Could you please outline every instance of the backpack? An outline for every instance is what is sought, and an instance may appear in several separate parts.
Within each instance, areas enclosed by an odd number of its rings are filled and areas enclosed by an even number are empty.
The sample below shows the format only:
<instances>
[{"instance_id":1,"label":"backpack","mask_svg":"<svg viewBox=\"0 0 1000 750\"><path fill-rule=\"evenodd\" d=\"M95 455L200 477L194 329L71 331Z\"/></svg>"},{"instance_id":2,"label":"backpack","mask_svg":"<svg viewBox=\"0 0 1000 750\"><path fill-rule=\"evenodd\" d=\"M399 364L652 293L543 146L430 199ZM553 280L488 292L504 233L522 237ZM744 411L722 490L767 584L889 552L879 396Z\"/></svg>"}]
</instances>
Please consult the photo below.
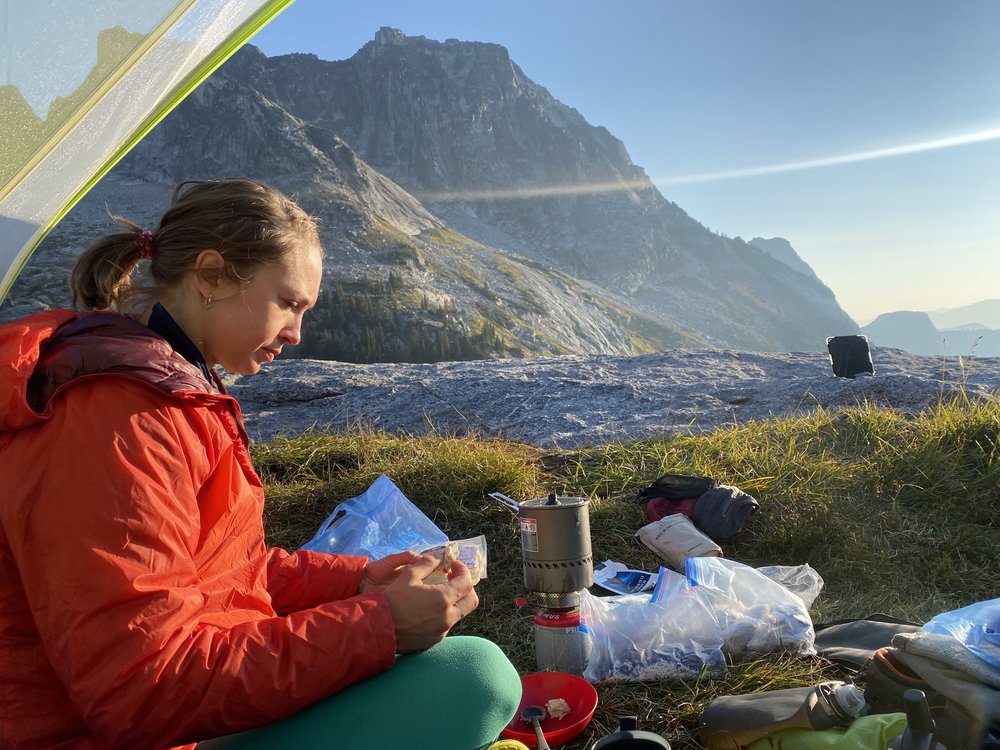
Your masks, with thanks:
<instances>
[{"instance_id":1,"label":"backpack","mask_svg":"<svg viewBox=\"0 0 1000 750\"><path fill-rule=\"evenodd\" d=\"M854 378L858 374L865 374L874 375L874 367L867 337L862 335L841 335L827 338L827 346L833 370L836 377Z\"/></svg>"},{"instance_id":2,"label":"backpack","mask_svg":"<svg viewBox=\"0 0 1000 750\"><path fill-rule=\"evenodd\" d=\"M938 691L900 658L901 650L891 646L878 649L862 667L858 674L859 682L865 682L864 694L869 713L892 713L905 711L904 692L913 689L921 691L925 696L935 728L934 739L950 750L979 750L986 746L989 728L984 720L954 700Z\"/></svg>"}]
</instances>

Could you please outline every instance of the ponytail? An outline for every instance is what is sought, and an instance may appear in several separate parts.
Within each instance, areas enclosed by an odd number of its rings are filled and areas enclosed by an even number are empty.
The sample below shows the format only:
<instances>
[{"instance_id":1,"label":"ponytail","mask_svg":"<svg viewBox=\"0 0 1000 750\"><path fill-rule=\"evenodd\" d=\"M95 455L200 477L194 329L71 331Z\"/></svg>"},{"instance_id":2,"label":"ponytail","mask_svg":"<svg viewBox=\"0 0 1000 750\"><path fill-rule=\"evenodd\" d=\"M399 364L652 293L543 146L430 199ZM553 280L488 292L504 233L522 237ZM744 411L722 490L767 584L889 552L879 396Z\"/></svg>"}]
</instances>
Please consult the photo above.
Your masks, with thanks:
<instances>
[{"instance_id":1,"label":"ponytail","mask_svg":"<svg viewBox=\"0 0 1000 750\"><path fill-rule=\"evenodd\" d=\"M91 244L78 258L73 268L69 284L74 306L78 309L87 310L120 308L131 286L131 278L140 261L145 255L140 239L147 235L141 227L122 217L112 216L123 230L109 235Z\"/></svg>"}]
</instances>

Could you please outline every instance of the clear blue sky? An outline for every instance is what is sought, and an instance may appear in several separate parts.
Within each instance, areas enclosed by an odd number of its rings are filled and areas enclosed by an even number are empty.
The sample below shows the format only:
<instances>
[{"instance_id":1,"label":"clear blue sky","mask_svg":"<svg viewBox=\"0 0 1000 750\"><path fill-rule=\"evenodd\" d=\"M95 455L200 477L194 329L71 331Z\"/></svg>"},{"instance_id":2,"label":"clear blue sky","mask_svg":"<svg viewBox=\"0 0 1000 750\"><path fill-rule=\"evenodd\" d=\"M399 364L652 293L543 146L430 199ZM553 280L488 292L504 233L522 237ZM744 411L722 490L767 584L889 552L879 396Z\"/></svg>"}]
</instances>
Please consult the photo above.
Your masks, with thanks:
<instances>
[{"instance_id":1,"label":"clear blue sky","mask_svg":"<svg viewBox=\"0 0 1000 750\"><path fill-rule=\"evenodd\" d=\"M448 38L503 44L527 75L594 124L608 127L666 196L712 230L732 236L785 237L833 290L842 306L861 323L891 309L934 310L1000 297L1000 2L992 0L683 0L507 0L489 3L472 0L298 0L252 41L270 55L308 51L328 60L348 59L384 25L442 41Z\"/></svg>"}]
</instances>

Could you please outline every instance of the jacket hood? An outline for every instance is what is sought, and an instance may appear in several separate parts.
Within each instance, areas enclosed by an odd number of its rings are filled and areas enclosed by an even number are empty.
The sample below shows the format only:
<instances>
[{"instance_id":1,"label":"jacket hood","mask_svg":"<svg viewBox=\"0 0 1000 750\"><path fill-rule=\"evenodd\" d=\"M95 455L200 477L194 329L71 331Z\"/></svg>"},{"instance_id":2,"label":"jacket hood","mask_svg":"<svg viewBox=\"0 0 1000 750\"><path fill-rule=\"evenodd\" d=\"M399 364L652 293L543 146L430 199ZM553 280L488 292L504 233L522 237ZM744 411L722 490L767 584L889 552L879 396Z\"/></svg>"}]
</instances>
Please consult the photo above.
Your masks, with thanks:
<instances>
[{"instance_id":1,"label":"jacket hood","mask_svg":"<svg viewBox=\"0 0 1000 750\"><path fill-rule=\"evenodd\" d=\"M197 391L218 394L218 388L204 378L199 369L175 352L167 341L145 326L121 314L109 312L79 313L67 310L51 310L32 315L0 326L0 431L17 430L44 420L49 402L56 391L78 379L99 374L114 374L132 377L169 393Z\"/></svg>"}]
</instances>

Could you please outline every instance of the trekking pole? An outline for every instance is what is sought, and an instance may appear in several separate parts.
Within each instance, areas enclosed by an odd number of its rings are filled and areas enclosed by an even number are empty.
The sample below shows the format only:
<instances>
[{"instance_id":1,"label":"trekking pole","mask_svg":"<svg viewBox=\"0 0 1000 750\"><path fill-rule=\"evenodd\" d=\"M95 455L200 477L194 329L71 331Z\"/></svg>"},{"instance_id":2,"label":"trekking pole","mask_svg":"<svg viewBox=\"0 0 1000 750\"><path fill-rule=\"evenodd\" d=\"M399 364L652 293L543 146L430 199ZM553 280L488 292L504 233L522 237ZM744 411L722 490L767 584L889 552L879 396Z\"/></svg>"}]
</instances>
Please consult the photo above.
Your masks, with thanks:
<instances>
[{"instance_id":1,"label":"trekking pole","mask_svg":"<svg viewBox=\"0 0 1000 750\"><path fill-rule=\"evenodd\" d=\"M934 738L935 725L924 693L916 689L910 689L905 691L903 695L904 707L907 719L907 728L899 739L899 745L890 743L890 748L897 750L945 750L944 746L936 742Z\"/></svg>"}]
</instances>

